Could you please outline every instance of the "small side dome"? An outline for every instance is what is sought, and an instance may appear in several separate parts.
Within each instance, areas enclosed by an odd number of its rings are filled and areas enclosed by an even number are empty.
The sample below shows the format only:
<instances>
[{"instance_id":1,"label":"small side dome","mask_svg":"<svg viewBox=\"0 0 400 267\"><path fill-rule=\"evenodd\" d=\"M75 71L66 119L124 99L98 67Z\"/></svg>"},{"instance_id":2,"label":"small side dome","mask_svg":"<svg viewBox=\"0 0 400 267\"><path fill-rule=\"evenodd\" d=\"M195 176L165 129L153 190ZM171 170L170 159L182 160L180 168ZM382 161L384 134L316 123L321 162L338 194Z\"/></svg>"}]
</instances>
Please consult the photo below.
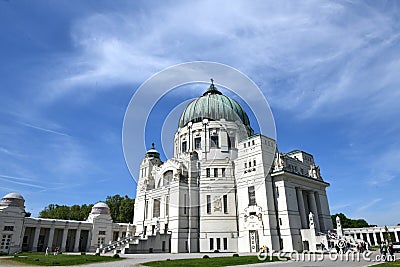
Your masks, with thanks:
<instances>
[{"instance_id":1,"label":"small side dome","mask_svg":"<svg viewBox=\"0 0 400 267\"><path fill-rule=\"evenodd\" d=\"M110 210L107 204L103 202L99 202L95 204L92 208L91 213L94 214L110 214Z\"/></svg>"},{"instance_id":2,"label":"small side dome","mask_svg":"<svg viewBox=\"0 0 400 267\"><path fill-rule=\"evenodd\" d=\"M0 205L5 206L12 206L24 208L24 205L25 201L21 194L14 192L7 194L2 198Z\"/></svg>"},{"instance_id":3,"label":"small side dome","mask_svg":"<svg viewBox=\"0 0 400 267\"><path fill-rule=\"evenodd\" d=\"M152 145L151 149L146 152L146 158L160 158L160 153L155 149L154 144L153 142Z\"/></svg>"}]
</instances>

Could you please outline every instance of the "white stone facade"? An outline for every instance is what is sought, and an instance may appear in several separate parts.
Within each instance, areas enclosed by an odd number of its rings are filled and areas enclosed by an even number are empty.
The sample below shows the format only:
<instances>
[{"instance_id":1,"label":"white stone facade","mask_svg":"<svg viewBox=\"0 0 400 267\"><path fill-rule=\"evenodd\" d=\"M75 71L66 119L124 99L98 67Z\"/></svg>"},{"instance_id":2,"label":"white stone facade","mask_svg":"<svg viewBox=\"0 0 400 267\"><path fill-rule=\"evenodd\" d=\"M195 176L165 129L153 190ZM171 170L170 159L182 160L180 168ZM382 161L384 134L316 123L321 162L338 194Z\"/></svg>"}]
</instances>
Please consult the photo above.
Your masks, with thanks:
<instances>
[{"instance_id":1,"label":"white stone facade","mask_svg":"<svg viewBox=\"0 0 400 267\"><path fill-rule=\"evenodd\" d=\"M80 221L51 219L35 218L25 217L24 199L20 194L14 193L10 193L3 197L0 206L0 236L2 239L0 245L0 251L7 253L15 253L23 251L45 251L47 246L51 252L57 246L61 252L82 252L89 251L94 252L101 245L109 243L125 237L129 228L129 224L119 223L113 223L110 215L108 206L104 203L97 203L93 208L86 221ZM134 227L130 230L134 233Z\"/></svg>"},{"instance_id":2,"label":"white stone facade","mask_svg":"<svg viewBox=\"0 0 400 267\"><path fill-rule=\"evenodd\" d=\"M139 243L130 246L129 252L207 252L218 250L224 252L255 252L265 245L270 249L288 251L303 250L304 246L300 230L309 228L308 214L312 212L315 217L315 231L325 233L329 230L333 230L326 191L327 184L321 177L319 167L315 165L313 156L302 151L295 151L285 154L278 152L275 140L252 131L247 116L238 104L224 96L211 85L209 91L189 105L182 115L174 140L174 157L163 163L154 147L149 150L141 164L135 204L134 223ZM237 119L224 119L235 117L225 112L237 112ZM162 242L145 245L158 238Z\"/></svg>"}]
</instances>

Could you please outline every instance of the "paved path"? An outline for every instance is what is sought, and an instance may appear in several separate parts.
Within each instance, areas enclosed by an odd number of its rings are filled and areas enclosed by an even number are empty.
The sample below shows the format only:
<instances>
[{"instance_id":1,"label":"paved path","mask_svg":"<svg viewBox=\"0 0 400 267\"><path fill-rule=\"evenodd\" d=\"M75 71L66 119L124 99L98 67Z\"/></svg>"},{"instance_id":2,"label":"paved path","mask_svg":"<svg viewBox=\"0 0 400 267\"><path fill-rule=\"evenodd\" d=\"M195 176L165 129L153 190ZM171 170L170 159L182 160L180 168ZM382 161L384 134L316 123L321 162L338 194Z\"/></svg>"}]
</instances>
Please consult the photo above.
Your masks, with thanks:
<instances>
[{"instance_id":1,"label":"paved path","mask_svg":"<svg viewBox=\"0 0 400 267\"><path fill-rule=\"evenodd\" d=\"M335 258L338 254L332 254L332 256L326 255L318 255L314 258L305 261L300 258L297 260L292 260L279 262L255 264L251 265L239 265L242 266L256 266L279 267L316 267L323 266L332 267L337 266L356 267L369 266L377 264L376 260L379 255L376 251L368 257L371 260L366 260L361 256L359 260L351 260L346 261L346 258ZM128 259L120 260L122 261L103 263L97 263L85 265L80 265L87 267L131 267L140 266L140 263L151 261L164 260L169 259L200 258L206 254L212 257L228 256L231 257L233 253L220 253L216 254L212 253L209 254L205 253L195 253L189 254L130 254L122 256ZM0 259L0 267L15 267L16 265L8 264ZM248 255L255 255L253 254L239 254L243 256ZM400 259L400 254L396 254L397 258Z\"/></svg>"}]
</instances>

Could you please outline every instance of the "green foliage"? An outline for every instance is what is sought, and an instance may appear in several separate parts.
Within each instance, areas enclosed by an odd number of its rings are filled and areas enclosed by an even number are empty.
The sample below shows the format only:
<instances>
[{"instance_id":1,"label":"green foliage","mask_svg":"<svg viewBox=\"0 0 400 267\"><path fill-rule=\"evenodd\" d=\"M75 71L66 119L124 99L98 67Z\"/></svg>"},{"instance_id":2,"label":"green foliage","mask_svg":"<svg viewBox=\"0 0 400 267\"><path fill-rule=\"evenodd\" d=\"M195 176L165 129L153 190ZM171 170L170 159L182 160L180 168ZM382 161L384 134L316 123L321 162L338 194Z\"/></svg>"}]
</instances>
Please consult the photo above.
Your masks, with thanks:
<instances>
[{"instance_id":1,"label":"green foliage","mask_svg":"<svg viewBox=\"0 0 400 267\"><path fill-rule=\"evenodd\" d=\"M239 257L239 254L235 253L234 255L233 253L233 257Z\"/></svg>"},{"instance_id":2,"label":"green foliage","mask_svg":"<svg viewBox=\"0 0 400 267\"><path fill-rule=\"evenodd\" d=\"M79 265L100 262L115 261L120 259L106 256L102 256L98 257L91 255L68 255L64 254L55 256L52 253L45 257L44 253L25 253L25 252L14 256L14 258L4 259L11 262L18 262L26 264L30 266L34 265L47 266L60 265L64 266L73 265Z\"/></svg>"},{"instance_id":3,"label":"green foliage","mask_svg":"<svg viewBox=\"0 0 400 267\"><path fill-rule=\"evenodd\" d=\"M271 257L267 257L264 261L259 260L257 256L251 255L253 256L229 257L209 257L208 255L204 255L203 258L179 259L172 260L168 261L168 260L157 261L142 263L142 265L147 266L158 266L162 267L163 266L178 267L182 266L183 267L190 266L194 267L198 266L199 267L210 266L214 267L225 266L230 266L245 265L269 262L274 261L287 260L287 258L282 258L280 259L275 256Z\"/></svg>"},{"instance_id":4,"label":"green foliage","mask_svg":"<svg viewBox=\"0 0 400 267\"><path fill-rule=\"evenodd\" d=\"M107 196L105 203L109 206L110 210L111 216L114 222L122 222L126 223L128 222L132 222L133 218L134 206L135 200L130 198L126 195L123 197L117 194L118 195L111 196Z\"/></svg>"},{"instance_id":5,"label":"green foliage","mask_svg":"<svg viewBox=\"0 0 400 267\"><path fill-rule=\"evenodd\" d=\"M367 227L370 225L363 219L352 219L348 218L342 213L336 213L338 214L331 215L331 217L334 229L335 228L337 228L336 222L336 218L338 215L341 221L342 227L343 228L358 228Z\"/></svg>"},{"instance_id":6,"label":"green foliage","mask_svg":"<svg viewBox=\"0 0 400 267\"><path fill-rule=\"evenodd\" d=\"M119 254L115 254L111 257L116 258L120 258L120 255Z\"/></svg>"},{"instance_id":7,"label":"green foliage","mask_svg":"<svg viewBox=\"0 0 400 267\"><path fill-rule=\"evenodd\" d=\"M86 220L94 204L75 205L71 206L54 204L50 204L42 210L39 214L40 218L60 219L69 220L75 220L82 221ZM134 209L134 204L135 200L130 198L126 195L124 198L119 195L115 195L113 196L107 196L105 203L109 206L110 210L111 216L114 222L118 222L125 223L132 222Z\"/></svg>"},{"instance_id":8,"label":"green foliage","mask_svg":"<svg viewBox=\"0 0 400 267\"><path fill-rule=\"evenodd\" d=\"M72 220L85 221L93 206L93 204L89 205L83 204L82 206L76 205L71 206L71 207L64 205L52 204L50 204L42 210L39 214L40 219L41 218L60 219L68 220Z\"/></svg>"}]
</instances>

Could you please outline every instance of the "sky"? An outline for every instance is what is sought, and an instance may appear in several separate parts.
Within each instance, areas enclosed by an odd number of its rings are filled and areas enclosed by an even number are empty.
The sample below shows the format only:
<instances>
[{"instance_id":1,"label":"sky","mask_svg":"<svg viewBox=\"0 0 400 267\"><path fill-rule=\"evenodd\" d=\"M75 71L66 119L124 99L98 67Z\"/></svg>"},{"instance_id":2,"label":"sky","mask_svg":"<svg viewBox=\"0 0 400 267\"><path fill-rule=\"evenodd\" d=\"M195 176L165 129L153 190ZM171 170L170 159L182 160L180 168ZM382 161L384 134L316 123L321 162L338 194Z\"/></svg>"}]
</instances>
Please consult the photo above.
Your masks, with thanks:
<instances>
[{"instance_id":1,"label":"sky","mask_svg":"<svg viewBox=\"0 0 400 267\"><path fill-rule=\"evenodd\" d=\"M141 84L154 74L172 65L192 61L211 61L228 65L241 71L257 84L267 99L275 118L278 148L283 152L299 149L313 154L323 177L331 185L327 190L331 213L344 212L349 218L365 218L369 224L392 225L400 224L400 201L397 197L400 180L399 102L400 98L400 3L396 1L120 1L55 1L1 0L0 5L0 195L19 191L26 200L26 209L35 216L50 203L70 205L96 202L115 194L135 197L136 185L125 163L121 139L124 116L130 100ZM160 127L153 126L149 131L160 134ZM144 156L144 149L137 148L137 155ZM150 147L152 140L146 137L146 147ZM198 97L204 92L199 88Z\"/></svg>"}]
</instances>

